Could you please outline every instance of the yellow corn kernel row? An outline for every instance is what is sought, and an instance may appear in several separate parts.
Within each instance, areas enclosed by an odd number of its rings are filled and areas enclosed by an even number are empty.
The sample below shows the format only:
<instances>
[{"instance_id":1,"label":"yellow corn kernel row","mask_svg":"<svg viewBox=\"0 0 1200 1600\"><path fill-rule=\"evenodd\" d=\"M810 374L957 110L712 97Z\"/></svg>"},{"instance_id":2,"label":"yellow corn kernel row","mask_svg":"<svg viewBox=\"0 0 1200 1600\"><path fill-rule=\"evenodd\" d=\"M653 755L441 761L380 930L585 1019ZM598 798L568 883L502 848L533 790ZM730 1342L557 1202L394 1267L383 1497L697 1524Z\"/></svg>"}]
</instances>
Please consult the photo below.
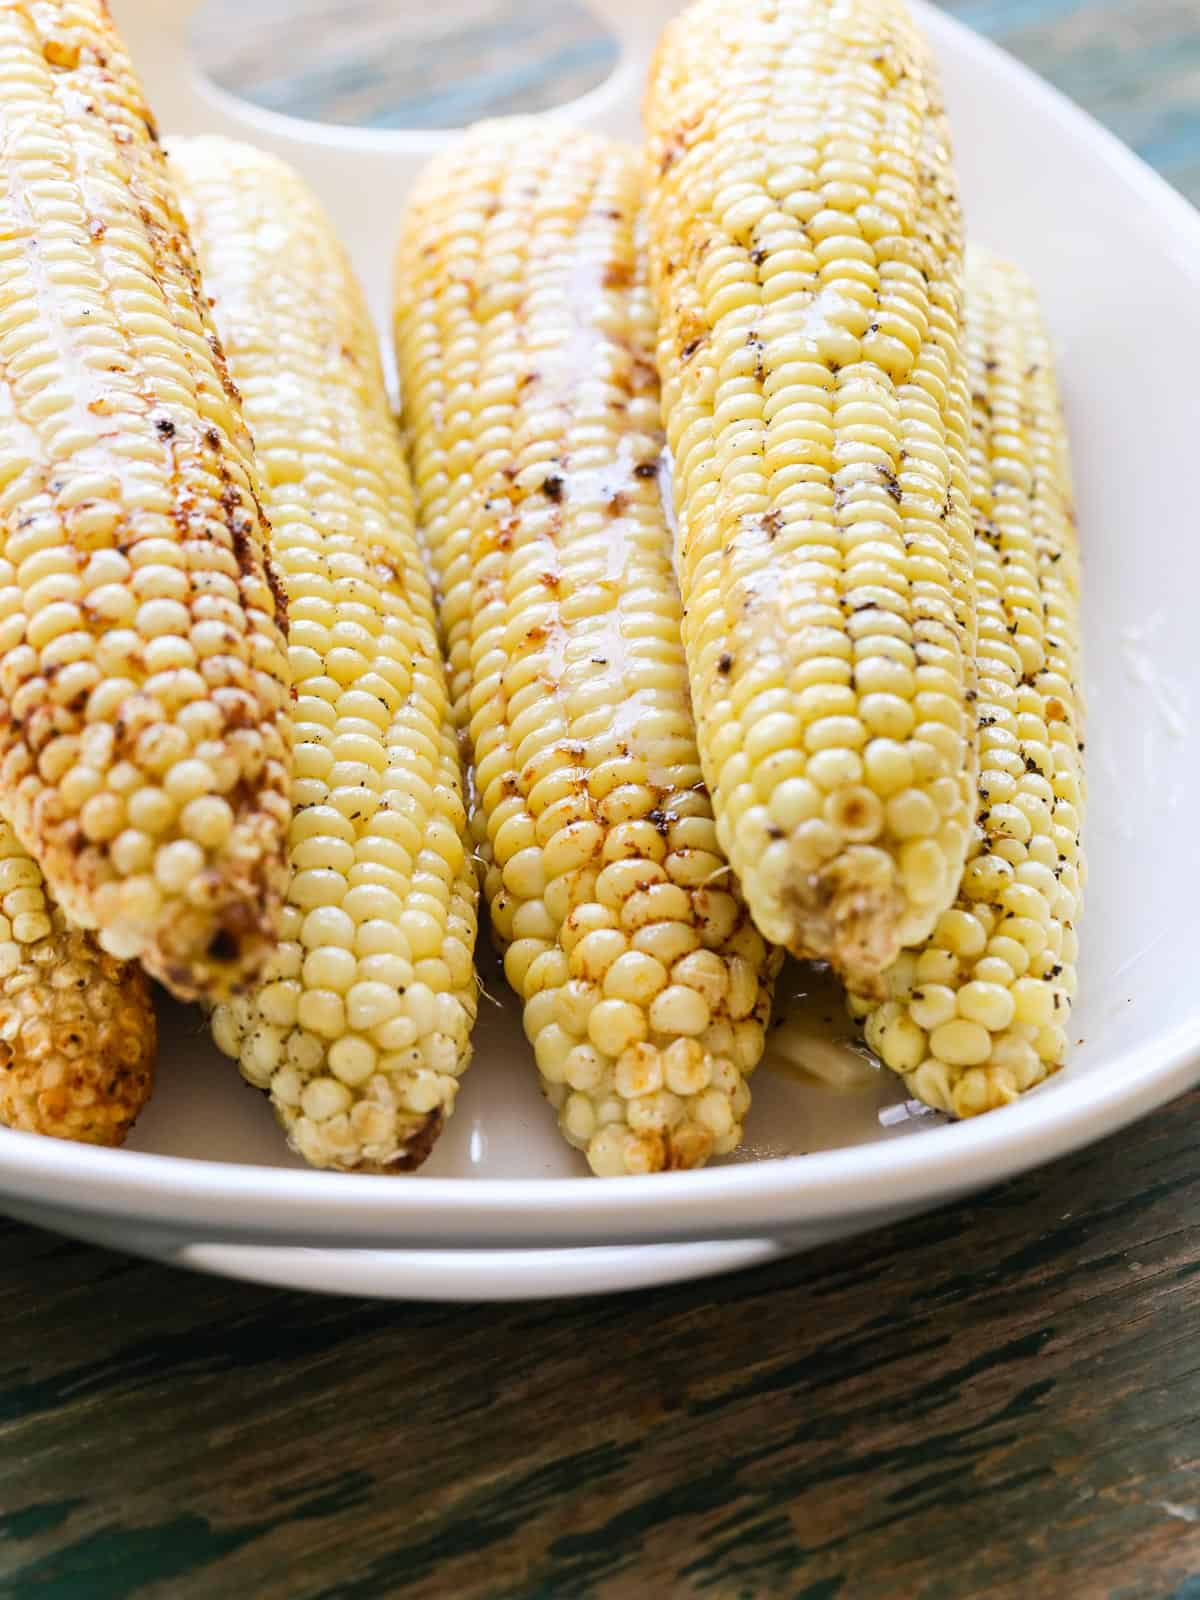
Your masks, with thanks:
<instances>
[{"instance_id":1,"label":"yellow corn kernel row","mask_svg":"<svg viewBox=\"0 0 1200 1600\"><path fill-rule=\"evenodd\" d=\"M830 960L843 976L869 987L905 946L924 939L958 890L970 828L974 785L970 691L975 620L966 465L968 410L960 345L962 229L937 72L905 8L894 0L697 0L665 30L646 93L649 242L660 317L658 360L675 477L686 646L703 760L722 845L739 876L759 931L800 956Z\"/></svg>"},{"instance_id":2,"label":"yellow corn kernel row","mask_svg":"<svg viewBox=\"0 0 1200 1600\"><path fill-rule=\"evenodd\" d=\"M940 1110L967 1117L1009 1102L1063 1065L1067 1025L1076 987L1076 923L1085 876L1080 836L1084 784L1080 674L1079 563L1067 443L1049 342L1031 284L1016 268L987 254L971 252L968 269L968 353L974 415L971 469L979 598L978 717L981 767L976 843L957 899L920 952L905 953L887 976L890 999L867 1014L867 1040L888 1066L902 1073L914 1095Z\"/></svg>"},{"instance_id":3,"label":"yellow corn kernel row","mask_svg":"<svg viewBox=\"0 0 1200 1600\"><path fill-rule=\"evenodd\" d=\"M151 1094L156 1046L156 1021L145 976L135 965L122 963L101 951L90 934L70 927L48 894L39 868L21 847L8 823L0 822L0 1125L19 1130L101 1145L120 1145Z\"/></svg>"},{"instance_id":4,"label":"yellow corn kernel row","mask_svg":"<svg viewBox=\"0 0 1200 1600\"><path fill-rule=\"evenodd\" d=\"M680 635L680 604L657 477L662 440L654 363L654 312L640 240L638 163L631 150L551 124L525 120L481 126L430 166L418 186L403 231L397 270L397 347L423 535L435 566L460 726L469 731L485 833L486 895L546 1091L566 1137L601 1175L695 1166L737 1144L749 1099L746 1077L759 1060L776 960L748 920L721 855L697 756Z\"/></svg>"},{"instance_id":5,"label":"yellow corn kernel row","mask_svg":"<svg viewBox=\"0 0 1200 1600\"><path fill-rule=\"evenodd\" d=\"M414 536L412 497L398 432L388 406L373 329L352 271L314 196L291 170L269 155L216 138L173 143L170 154L220 330L256 442L275 555L288 595L295 734L290 884L275 950L259 987L216 1009L213 1034L251 1082L266 1088L295 1148L313 1164L359 1170L400 1170L420 1164L452 1109L475 1015L475 873L463 840L466 828L456 736L451 722L430 589Z\"/></svg>"},{"instance_id":6,"label":"yellow corn kernel row","mask_svg":"<svg viewBox=\"0 0 1200 1600\"><path fill-rule=\"evenodd\" d=\"M0 772L6 810L67 913L119 957L136 957L181 997L219 992L250 977L272 942L285 871L283 847L288 819L287 679L282 599L273 589L251 452L147 106L102 0L28 0L0 7L0 127L5 173L0 216Z\"/></svg>"}]
</instances>

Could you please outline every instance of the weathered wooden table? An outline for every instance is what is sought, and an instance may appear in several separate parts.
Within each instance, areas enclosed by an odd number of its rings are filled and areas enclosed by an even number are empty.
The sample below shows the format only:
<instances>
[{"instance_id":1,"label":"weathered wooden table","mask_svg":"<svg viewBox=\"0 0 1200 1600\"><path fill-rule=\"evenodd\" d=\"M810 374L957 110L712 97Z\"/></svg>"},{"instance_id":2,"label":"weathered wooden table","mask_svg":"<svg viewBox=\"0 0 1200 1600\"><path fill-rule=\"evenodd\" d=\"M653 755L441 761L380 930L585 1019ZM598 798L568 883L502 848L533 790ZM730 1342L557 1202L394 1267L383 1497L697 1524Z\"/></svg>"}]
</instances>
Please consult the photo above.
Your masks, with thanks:
<instances>
[{"instance_id":1,"label":"weathered wooden table","mask_svg":"<svg viewBox=\"0 0 1200 1600\"><path fill-rule=\"evenodd\" d=\"M233 1596L238 1600L371 1600L378 1596L629 1600L989 1596L1075 1600L1200 1600L1200 1163L1194 1151L1195 1094L1119 1138L968 1205L765 1271L688 1288L574 1305L434 1309L310 1298L192 1277L0 1223L0 1595L42 1600ZM1008 44L1106 120L1200 201L1200 9L1194 0L958 0L951 9ZM377 41L381 22L418 11L383 0L341 0L359 52L335 63L303 49L334 0L288 0L295 30L284 77L250 25L226 33L221 69L267 99L386 121L389 103L430 108ZM566 6L549 8L557 69L586 80L602 59ZM492 86L458 98L476 110L538 88L505 78L515 59L496 28L479 46ZM426 12L490 27L497 0L446 0Z\"/></svg>"}]
</instances>

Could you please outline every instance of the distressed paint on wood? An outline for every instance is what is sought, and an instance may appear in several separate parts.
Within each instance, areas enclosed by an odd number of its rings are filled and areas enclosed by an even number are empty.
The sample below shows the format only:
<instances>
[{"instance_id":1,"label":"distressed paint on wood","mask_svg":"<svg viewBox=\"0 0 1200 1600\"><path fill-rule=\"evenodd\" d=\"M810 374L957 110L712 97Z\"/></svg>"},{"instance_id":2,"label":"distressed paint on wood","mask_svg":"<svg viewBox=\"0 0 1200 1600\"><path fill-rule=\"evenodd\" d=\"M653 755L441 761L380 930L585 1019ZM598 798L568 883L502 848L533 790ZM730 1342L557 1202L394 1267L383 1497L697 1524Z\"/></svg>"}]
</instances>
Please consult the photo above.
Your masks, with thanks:
<instances>
[{"instance_id":1,"label":"distressed paint on wood","mask_svg":"<svg viewBox=\"0 0 1200 1600\"><path fill-rule=\"evenodd\" d=\"M256 0L249 13L246 0L207 0L197 27L198 50L207 68L221 85L274 110L326 120L384 126L452 127L482 116L537 109L569 99L604 79L616 58L613 41L582 0L443 0L431 7L388 0ZM1196 201L1200 201L1200 7L1195 0L941 0L945 10L999 42L1090 110Z\"/></svg>"},{"instance_id":2,"label":"distressed paint on wood","mask_svg":"<svg viewBox=\"0 0 1200 1600\"><path fill-rule=\"evenodd\" d=\"M542 110L575 98L605 80L618 59L617 43L580 0L439 0L436 5L395 4L393 0L257 0L248 15L245 0L208 0L198 15L194 35L198 58L221 86L273 111L332 122L391 128L453 128L489 116Z\"/></svg>"}]
</instances>

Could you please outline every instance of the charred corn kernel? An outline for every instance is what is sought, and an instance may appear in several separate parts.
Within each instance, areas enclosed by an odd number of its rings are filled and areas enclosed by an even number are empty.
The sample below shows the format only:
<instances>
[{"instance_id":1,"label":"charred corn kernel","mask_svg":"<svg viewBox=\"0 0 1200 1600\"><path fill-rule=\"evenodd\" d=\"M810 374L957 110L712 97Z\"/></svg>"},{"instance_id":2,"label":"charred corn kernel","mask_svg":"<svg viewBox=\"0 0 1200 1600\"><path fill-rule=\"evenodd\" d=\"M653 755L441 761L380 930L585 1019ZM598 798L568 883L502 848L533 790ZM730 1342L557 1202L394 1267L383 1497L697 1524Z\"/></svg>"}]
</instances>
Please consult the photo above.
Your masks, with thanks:
<instances>
[{"instance_id":1,"label":"charred corn kernel","mask_svg":"<svg viewBox=\"0 0 1200 1600\"><path fill-rule=\"evenodd\" d=\"M961 345L961 224L937 73L904 7L890 0L697 0L666 29L646 94L649 241L661 323L657 350L675 488L686 646L705 774L711 786L719 833L761 933L804 957L821 957L867 988L906 944L920 943L955 896L967 847L974 793L971 690L974 608L966 461L968 409Z\"/></svg>"},{"instance_id":2,"label":"charred corn kernel","mask_svg":"<svg viewBox=\"0 0 1200 1600\"><path fill-rule=\"evenodd\" d=\"M1062 1066L1066 1047L1065 1026L1076 989L1075 927L1084 875L1078 803L1083 791L1082 699L1080 691L1079 558L1072 507L1068 449L1050 350L1031 285L1018 270L984 253L972 253L968 266L967 340L973 407L971 475L978 591L978 716L981 758L976 839L956 906L943 913L920 956L887 974L891 1003L875 1007L859 996L855 1008L866 1016L867 1041L917 1096L943 1111L967 1117L1008 1102ZM922 1031L918 1058L912 1027Z\"/></svg>"},{"instance_id":3,"label":"charred corn kernel","mask_svg":"<svg viewBox=\"0 0 1200 1600\"><path fill-rule=\"evenodd\" d=\"M19 844L9 824L0 821L0 1125L93 1144L118 1145L123 1140L151 1093L156 1046L156 1023L146 978L135 964L122 963L100 949L92 934L70 926L47 890L40 869Z\"/></svg>"},{"instance_id":4,"label":"charred corn kernel","mask_svg":"<svg viewBox=\"0 0 1200 1600\"><path fill-rule=\"evenodd\" d=\"M481 127L429 167L404 226L397 273L397 352L425 540L436 570L460 726L469 733L484 836L485 884L509 979L525 1001L525 1028L563 1133L601 1175L694 1166L735 1146L749 1099L743 1078L757 1063L777 958L764 944L726 884L691 721L669 535L657 479L662 440L654 363L654 313L640 241L638 165L631 151L582 134L525 121Z\"/></svg>"},{"instance_id":5,"label":"charred corn kernel","mask_svg":"<svg viewBox=\"0 0 1200 1600\"><path fill-rule=\"evenodd\" d=\"M468 850L457 742L449 711L431 593L414 536L411 492L401 444L387 404L372 327L348 265L313 196L290 170L269 156L225 141L201 138L172 145L171 160L258 451L278 561L292 613L291 661L296 700L297 805L290 833L291 884L276 951L259 986L216 1010L214 1035L250 1081L268 1090L293 1146L315 1165L357 1170L400 1171L420 1164L453 1107L475 1017L475 880ZM181 817L191 839L224 824L217 803L187 785Z\"/></svg>"},{"instance_id":6,"label":"charred corn kernel","mask_svg":"<svg viewBox=\"0 0 1200 1600\"><path fill-rule=\"evenodd\" d=\"M5 418L0 469L0 773L7 811L65 911L118 957L134 957L181 996L212 995L249 981L273 944L284 881L288 798L288 698L282 598L275 586L251 448L149 113L124 50L101 0L0 6L0 105L7 182L0 206L0 402ZM183 824L188 802L204 796L214 805L198 833Z\"/></svg>"}]
</instances>

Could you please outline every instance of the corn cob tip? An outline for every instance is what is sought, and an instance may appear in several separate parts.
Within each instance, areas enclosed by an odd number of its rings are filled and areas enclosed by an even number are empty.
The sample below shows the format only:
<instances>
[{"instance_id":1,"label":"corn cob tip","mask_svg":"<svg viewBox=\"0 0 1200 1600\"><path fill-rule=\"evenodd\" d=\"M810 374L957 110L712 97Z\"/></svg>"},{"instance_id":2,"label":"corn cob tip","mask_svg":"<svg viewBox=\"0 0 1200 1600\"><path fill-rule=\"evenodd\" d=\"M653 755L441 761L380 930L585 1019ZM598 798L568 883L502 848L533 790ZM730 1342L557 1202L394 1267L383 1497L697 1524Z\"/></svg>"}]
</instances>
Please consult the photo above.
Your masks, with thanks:
<instances>
[{"instance_id":1,"label":"corn cob tip","mask_svg":"<svg viewBox=\"0 0 1200 1600\"><path fill-rule=\"evenodd\" d=\"M395 1053L394 1065L379 1057L365 1080L355 1082L351 1066L372 1048L369 1029L365 1037L349 1033L331 1043L295 1027L282 1042L274 1022L280 987L278 980L264 1004L263 989L216 1006L212 1015L213 1038L220 1051L238 1061L246 1081L268 1092L292 1148L313 1166L349 1173L393 1176L413 1171L425 1163L452 1112L459 1086L458 1079L470 1063L471 1051L467 1035L474 1011L464 1018L461 1038L431 1033L414 1048ZM415 1109L411 1101L429 1098L438 1099L429 1109ZM424 1063L432 1051L443 1070L435 1073ZM392 1033L405 1026L407 1019L393 1019ZM422 984L409 987L433 1000Z\"/></svg>"},{"instance_id":2,"label":"corn cob tip","mask_svg":"<svg viewBox=\"0 0 1200 1600\"><path fill-rule=\"evenodd\" d=\"M419 1168L431 1153L445 1125L448 1113L447 1109L439 1106L407 1128L398 1129L394 1142L394 1152L381 1162L364 1158L353 1164L335 1166L335 1170L386 1176L409 1173Z\"/></svg>"},{"instance_id":3,"label":"corn cob tip","mask_svg":"<svg viewBox=\"0 0 1200 1600\"><path fill-rule=\"evenodd\" d=\"M568 1142L582 1151L594 1175L607 1177L701 1168L715 1155L728 1154L740 1141L751 1098L748 1081L762 1052L769 990L783 955L774 951L766 958L764 980L767 991L740 1030L744 1050L739 1059L707 1049L695 1038L662 1036L621 1050L606 1075L607 1095L602 1093L606 1081L596 1082L595 1051L585 1046L561 1055L563 1028L552 1022L537 1032L534 1041L544 1094L559 1116L560 1127ZM606 1102L610 1113L620 1107L624 1114L607 1120L597 1114ZM537 1008L526 1006L527 1031Z\"/></svg>"},{"instance_id":4,"label":"corn cob tip","mask_svg":"<svg viewBox=\"0 0 1200 1600\"><path fill-rule=\"evenodd\" d=\"M243 872L236 872L221 864L208 865L191 880L186 900L172 898L164 906L149 949L146 945L138 884L116 883L103 886L89 904L81 904L69 895L62 897L77 920L97 918L97 941L109 955L121 960L141 959L142 966L179 998L219 1000L244 991L254 983L277 943L280 910L286 885L286 866L274 839Z\"/></svg>"},{"instance_id":5,"label":"corn cob tip","mask_svg":"<svg viewBox=\"0 0 1200 1600\"><path fill-rule=\"evenodd\" d=\"M247 1082L267 1093L292 1149L316 1168L362 1175L396 1176L416 1171L430 1155L453 1110L459 1085L454 1073L464 1073L471 1060L470 1040L462 1039L443 1064L453 1068L435 1079L425 1068L420 1050L410 1050L403 1061L386 1071L376 1070L361 1083L346 1084L346 1064L371 1043L350 1033L329 1044L298 1028L292 1030L282 1051L269 1018L278 1014L260 990L217 1005L211 1019L214 1042L223 1053L237 1061ZM414 1087L437 1096L438 1103L424 1111L408 1105Z\"/></svg>"},{"instance_id":6,"label":"corn cob tip","mask_svg":"<svg viewBox=\"0 0 1200 1600\"><path fill-rule=\"evenodd\" d=\"M715 1155L726 1154L740 1142L742 1126L751 1101L747 1080L755 1062L741 1070L732 1059L718 1057L698 1047L693 1039L685 1039L662 1045L644 1045L624 1052L615 1065L613 1088L627 1101L625 1118L595 1127L594 1107L583 1108L568 1087L546 1082L543 1090L559 1114L562 1129L569 1142L582 1150L592 1172L600 1178L699 1169ZM664 1103L661 1109L654 1107L655 1099Z\"/></svg>"},{"instance_id":7,"label":"corn cob tip","mask_svg":"<svg viewBox=\"0 0 1200 1600\"><path fill-rule=\"evenodd\" d=\"M904 906L890 861L882 851L868 847L851 847L815 874L798 862L783 880L782 919L775 932L778 943L797 958L827 960L842 974L857 980L858 988L869 987L900 952L898 929Z\"/></svg>"},{"instance_id":8,"label":"corn cob tip","mask_svg":"<svg viewBox=\"0 0 1200 1600\"><path fill-rule=\"evenodd\" d=\"M90 935L68 927L57 908L51 910L52 932L31 947L0 945L0 1123L16 1130L111 1147L122 1143L151 1093L157 1039L155 1018L145 974L98 951Z\"/></svg>"}]
</instances>

